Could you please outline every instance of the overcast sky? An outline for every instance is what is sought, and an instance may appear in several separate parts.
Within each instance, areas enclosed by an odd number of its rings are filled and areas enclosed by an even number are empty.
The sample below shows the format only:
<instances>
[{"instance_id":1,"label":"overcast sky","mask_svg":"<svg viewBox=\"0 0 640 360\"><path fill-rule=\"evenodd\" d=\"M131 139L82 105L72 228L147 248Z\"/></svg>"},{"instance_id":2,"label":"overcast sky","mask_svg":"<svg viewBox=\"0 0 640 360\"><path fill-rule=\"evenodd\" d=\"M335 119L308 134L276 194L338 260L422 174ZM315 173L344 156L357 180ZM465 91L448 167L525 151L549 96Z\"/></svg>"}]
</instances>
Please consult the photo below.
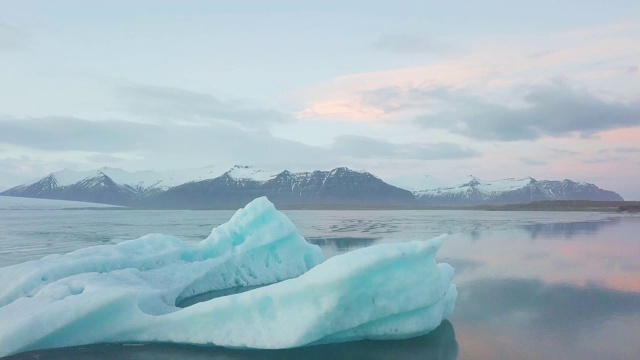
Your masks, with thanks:
<instances>
[{"instance_id":1,"label":"overcast sky","mask_svg":"<svg viewBox=\"0 0 640 360\"><path fill-rule=\"evenodd\" d=\"M191 1L60 1L0 0L0 190L66 168L85 170L109 165L131 171L202 167L214 164L246 164L268 169L311 170L346 166L369 171L385 179L423 177L451 180L472 174L485 180L530 176L538 179L587 181L618 192L628 200L640 200L640 3L636 1Z\"/></svg>"}]
</instances>

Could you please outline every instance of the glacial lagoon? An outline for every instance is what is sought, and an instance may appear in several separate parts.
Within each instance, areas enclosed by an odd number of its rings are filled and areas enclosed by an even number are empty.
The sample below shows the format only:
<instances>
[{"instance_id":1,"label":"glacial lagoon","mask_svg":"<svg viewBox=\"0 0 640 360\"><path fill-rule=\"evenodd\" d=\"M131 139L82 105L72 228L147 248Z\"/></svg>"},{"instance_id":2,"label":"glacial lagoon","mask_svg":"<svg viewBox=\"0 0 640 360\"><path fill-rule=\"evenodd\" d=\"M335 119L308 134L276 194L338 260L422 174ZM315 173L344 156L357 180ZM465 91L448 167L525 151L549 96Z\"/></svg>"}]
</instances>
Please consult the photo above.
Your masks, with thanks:
<instances>
[{"instance_id":1,"label":"glacial lagoon","mask_svg":"<svg viewBox=\"0 0 640 360\"><path fill-rule=\"evenodd\" d=\"M363 341L280 350L245 350L157 343L101 344L31 352L9 357L16 359L108 359L112 358L153 359L207 358L222 359L376 358L383 359L529 359L552 358L575 359L634 359L640 351L637 335L640 331L640 217L623 214L575 212L407 211L343 211L284 211L308 241L321 247L326 257L377 244L426 240L444 233L449 234L437 257L438 262L448 262L456 268L455 281L459 294L454 313L435 330L427 335L407 340L391 341ZM114 244L150 233L161 233L196 242L207 237L212 228L225 222L233 215L234 211L193 211L69 210L24 207L19 209L0 210L0 267L100 244Z\"/></svg>"}]
</instances>

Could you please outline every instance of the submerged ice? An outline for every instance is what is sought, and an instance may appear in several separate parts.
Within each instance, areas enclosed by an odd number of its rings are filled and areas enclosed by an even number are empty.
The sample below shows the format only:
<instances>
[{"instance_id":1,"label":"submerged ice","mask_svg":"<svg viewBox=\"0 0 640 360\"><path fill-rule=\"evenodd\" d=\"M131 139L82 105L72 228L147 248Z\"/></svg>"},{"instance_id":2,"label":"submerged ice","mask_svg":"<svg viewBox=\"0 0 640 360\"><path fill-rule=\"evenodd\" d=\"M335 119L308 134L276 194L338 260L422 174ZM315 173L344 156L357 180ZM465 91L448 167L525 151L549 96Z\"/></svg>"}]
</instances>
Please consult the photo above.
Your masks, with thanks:
<instances>
[{"instance_id":1,"label":"submerged ice","mask_svg":"<svg viewBox=\"0 0 640 360\"><path fill-rule=\"evenodd\" d=\"M0 269L0 356L29 350L106 342L169 342L216 345L229 347L273 349L363 339L400 339L430 332L452 313L457 293L452 283L453 268L447 264L436 264L435 255L442 242L441 238L407 243L377 245L324 260L319 248L306 242L286 216L276 210L266 198L258 198L236 213L228 222L214 229L209 237L198 243L186 243L175 237L153 234L119 244L90 247L64 255L56 255ZM176 306L186 299L203 293L237 287L267 285L243 293L216 298L184 308Z\"/></svg>"}]
</instances>

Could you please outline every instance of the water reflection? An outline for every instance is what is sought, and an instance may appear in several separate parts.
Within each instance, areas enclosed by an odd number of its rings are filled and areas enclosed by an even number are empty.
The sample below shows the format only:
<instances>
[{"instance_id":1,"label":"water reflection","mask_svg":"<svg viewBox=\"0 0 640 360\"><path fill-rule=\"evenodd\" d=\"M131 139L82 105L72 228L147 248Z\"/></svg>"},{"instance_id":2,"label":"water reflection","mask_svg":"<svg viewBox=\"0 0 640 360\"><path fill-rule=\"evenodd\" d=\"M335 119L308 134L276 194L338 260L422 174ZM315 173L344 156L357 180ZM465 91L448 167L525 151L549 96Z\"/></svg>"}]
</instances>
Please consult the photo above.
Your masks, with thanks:
<instances>
[{"instance_id":1,"label":"water reflection","mask_svg":"<svg viewBox=\"0 0 640 360\"><path fill-rule=\"evenodd\" d=\"M597 326L613 316L640 313L640 293L618 291L595 285L580 287L564 284L549 284L533 279L486 279L473 282L459 288L459 296L456 306L455 317L464 318L466 322L475 323L519 313L528 313L526 320L528 326L542 329L546 331L562 332L565 337L593 326Z\"/></svg>"},{"instance_id":2,"label":"water reflection","mask_svg":"<svg viewBox=\"0 0 640 360\"><path fill-rule=\"evenodd\" d=\"M608 220L590 221L567 222L551 223L539 223L522 225L521 228L529 232L531 239L550 237L554 238L563 237L566 239L576 238L584 234L595 234L602 230L600 229L606 226L611 227L615 226L620 222L619 218L606 219Z\"/></svg>"},{"instance_id":3,"label":"water reflection","mask_svg":"<svg viewBox=\"0 0 640 360\"><path fill-rule=\"evenodd\" d=\"M606 288L640 293L640 244L637 240L640 232L640 222L638 218L621 218L608 221L587 221L539 224L504 230L483 231L481 241L475 241L469 233L451 234L439 254L439 260L451 263L457 269L456 282L461 286L477 280L501 278L522 278L535 279L548 283L564 283L579 286L592 282ZM532 237L544 238L544 241L532 241Z\"/></svg>"},{"instance_id":4,"label":"water reflection","mask_svg":"<svg viewBox=\"0 0 640 360\"><path fill-rule=\"evenodd\" d=\"M138 345L114 344L103 344L37 351L12 356L5 359L39 359L43 360L72 359L105 359L156 360L193 359L246 360L261 359L296 360L307 359L311 360L342 359L396 359L400 360L407 359L452 360L458 357L458 345L452 324L448 321L444 321L438 328L426 335L406 340L384 341L359 341L346 343L311 346L302 348L279 350L238 350L216 347L210 347L167 344L142 344Z\"/></svg>"},{"instance_id":5,"label":"water reflection","mask_svg":"<svg viewBox=\"0 0 640 360\"><path fill-rule=\"evenodd\" d=\"M640 258L640 218L599 213L544 212L421 211L290 211L293 222L309 241L322 247L326 257L374 244L428 239L443 233L451 234L438 254L438 261L451 263L456 269L459 297L452 319L456 332L448 321L432 334L412 340L381 342L359 342L280 351L239 351L219 348L156 344L134 346L116 345L100 345L36 352L15 357L19 359L83 359L87 358L104 359L120 358L137 359L301 359L362 358L385 359L454 359L458 353L464 359L637 359L640 352ZM211 227L227 220L232 212L203 211L183 212L104 211L72 212L21 212L7 212L0 220L0 267L54 253L62 253L109 240L115 242L153 232L161 232L199 241L207 236Z\"/></svg>"},{"instance_id":6,"label":"water reflection","mask_svg":"<svg viewBox=\"0 0 640 360\"><path fill-rule=\"evenodd\" d=\"M365 233L381 234L398 232L399 230L398 225L388 221L381 221L363 218L365 219L344 219L337 224L333 224L328 227L331 232L353 232L355 231Z\"/></svg>"},{"instance_id":7,"label":"water reflection","mask_svg":"<svg viewBox=\"0 0 640 360\"><path fill-rule=\"evenodd\" d=\"M472 259L460 258L447 258L445 259L441 259L442 262L448 263L454 267L456 275L464 274L473 272L486 264L484 262Z\"/></svg>"},{"instance_id":8,"label":"water reflection","mask_svg":"<svg viewBox=\"0 0 640 360\"><path fill-rule=\"evenodd\" d=\"M524 359L557 358L606 359L625 359L640 350L637 341L630 341L640 329L640 293L619 291L593 284L580 287L567 284L549 284L536 279L483 279L458 287L459 296L451 322L467 331L462 340L465 354L477 354L472 358L487 359L506 357Z\"/></svg>"}]
</instances>

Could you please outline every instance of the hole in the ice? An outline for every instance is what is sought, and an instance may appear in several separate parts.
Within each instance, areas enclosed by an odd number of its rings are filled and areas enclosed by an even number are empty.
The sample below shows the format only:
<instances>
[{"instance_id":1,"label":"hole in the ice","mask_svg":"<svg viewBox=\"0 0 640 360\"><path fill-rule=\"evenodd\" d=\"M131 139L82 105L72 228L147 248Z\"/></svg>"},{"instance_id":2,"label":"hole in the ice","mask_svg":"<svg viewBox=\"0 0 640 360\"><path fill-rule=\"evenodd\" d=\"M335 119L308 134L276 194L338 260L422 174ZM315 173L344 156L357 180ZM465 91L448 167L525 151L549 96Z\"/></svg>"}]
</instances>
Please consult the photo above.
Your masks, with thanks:
<instances>
[{"instance_id":1,"label":"hole in the ice","mask_svg":"<svg viewBox=\"0 0 640 360\"><path fill-rule=\"evenodd\" d=\"M83 287L85 286L69 286L69 290L72 295L78 295L83 293L85 288Z\"/></svg>"},{"instance_id":2,"label":"hole in the ice","mask_svg":"<svg viewBox=\"0 0 640 360\"><path fill-rule=\"evenodd\" d=\"M185 308L198 303L203 302L217 298L241 293L245 292L262 287L267 286L272 284L263 284L265 285L247 286L239 286L225 289L217 290L212 291L188 297L189 298L179 299L177 300L175 305L176 307Z\"/></svg>"},{"instance_id":3,"label":"hole in the ice","mask_svg":"<svg viewBox=\"0 0 640 360\"><path fill-rule=\"evenodd\" d=\"M42 276L41 279L41 281L45 282L48 281L48 277L46 276Z\"/></svg>"}]
</instances>

